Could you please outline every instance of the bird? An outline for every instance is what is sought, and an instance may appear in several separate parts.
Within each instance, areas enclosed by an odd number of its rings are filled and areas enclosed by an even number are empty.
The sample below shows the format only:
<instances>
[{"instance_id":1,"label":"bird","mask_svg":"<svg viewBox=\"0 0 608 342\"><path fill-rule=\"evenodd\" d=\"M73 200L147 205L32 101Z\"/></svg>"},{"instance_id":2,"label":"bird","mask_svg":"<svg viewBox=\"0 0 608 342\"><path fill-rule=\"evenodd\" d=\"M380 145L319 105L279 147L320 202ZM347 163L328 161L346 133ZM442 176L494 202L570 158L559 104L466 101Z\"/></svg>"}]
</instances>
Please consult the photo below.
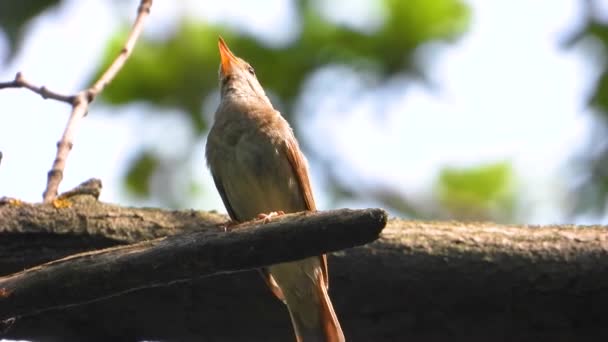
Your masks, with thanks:
<instances>
[{"instance_id":1,"label":"bird","mask_svg":"<svg viewBox=\"0 0 608 342\"><path fill-rule=\"evenodd\" d=\"M233 54L223 39L219 36L218 43L220 55L219 81L220 85L220 101L207 139L205 155L213 180L231 220L236 223L261 218L270 219L277 214L316 210L306 161L290 125L273 106L257 78L254 68L247 62ZM328 275L326 254L300 260L272 265L262 270L263 276L274 295L286 304L297 342L343 342L345 338L328 294Z\"/></svg>"}]
</instances>

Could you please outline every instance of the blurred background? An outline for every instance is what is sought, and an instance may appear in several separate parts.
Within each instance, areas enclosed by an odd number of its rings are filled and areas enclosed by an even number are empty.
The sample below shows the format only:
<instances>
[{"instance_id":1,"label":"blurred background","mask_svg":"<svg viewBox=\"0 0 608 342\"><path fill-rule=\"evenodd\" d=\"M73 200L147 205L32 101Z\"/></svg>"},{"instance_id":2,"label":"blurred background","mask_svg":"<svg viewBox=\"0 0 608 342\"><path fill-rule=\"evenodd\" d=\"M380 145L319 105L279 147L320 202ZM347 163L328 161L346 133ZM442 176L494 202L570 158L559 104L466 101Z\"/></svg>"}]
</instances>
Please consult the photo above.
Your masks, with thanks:
<instances>
[{"instance_id":1,"label":"blurred background","mask_svg":"<svg viewBox=\"0 0 608 342\"><path fill-rule=\"evenodd\" d=\"M607 223L608 175L608 0L513 0L507 1L463 0L362 0L166 1L156 0L134 53L121 72L90 109L89 115L80 125L60 190L65 191L94 176L103 180L101 200L123 204L225 211L204 162L204 145L218 101L218 35L222 35L236 54L250 62L276 106L292 124L309 161L318 208L381 206L402 218L488 220L513 223ZM0 81L10 81L19 70L31 81L62 93L74 93L90 85L119 51L134 18L139 0L33 0L0 2ZM0 90L0 151L4 154L0 167L0 195L39 202L70 107L21 89Z\"/></svg>"}]
</instances>

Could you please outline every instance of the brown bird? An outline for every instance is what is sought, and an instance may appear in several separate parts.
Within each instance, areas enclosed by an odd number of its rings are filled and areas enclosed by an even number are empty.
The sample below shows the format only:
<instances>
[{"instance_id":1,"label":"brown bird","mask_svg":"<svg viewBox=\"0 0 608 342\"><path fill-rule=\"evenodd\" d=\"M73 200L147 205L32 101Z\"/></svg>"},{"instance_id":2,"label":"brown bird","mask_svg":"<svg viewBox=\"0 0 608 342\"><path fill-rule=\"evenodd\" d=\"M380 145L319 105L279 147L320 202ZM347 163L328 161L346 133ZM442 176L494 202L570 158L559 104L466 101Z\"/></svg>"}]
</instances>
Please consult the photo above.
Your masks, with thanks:
<instances>
[{"instance_id":1,"label":"brown bird","mask_svg":"<svg viewBox=\"0 0 608 342\"><path fill-rule=\"evenodd\" d=\"M260 214L282 212L286 213L316 210L308 174L307 163L289 124L273 107L256 77L254 70L247 62L235 56L220 37L219 48L221 60L219 75L220 80L221 98L206 145L206 158L216 186L232 221L241 222L257 218ZM263 271L265 278L273 293L286 304L290 314L297 341L309 342L318 341L344 341L344 336L328 295L328 278L326 255L274 265Z\"/></svg>"}]
</instances>

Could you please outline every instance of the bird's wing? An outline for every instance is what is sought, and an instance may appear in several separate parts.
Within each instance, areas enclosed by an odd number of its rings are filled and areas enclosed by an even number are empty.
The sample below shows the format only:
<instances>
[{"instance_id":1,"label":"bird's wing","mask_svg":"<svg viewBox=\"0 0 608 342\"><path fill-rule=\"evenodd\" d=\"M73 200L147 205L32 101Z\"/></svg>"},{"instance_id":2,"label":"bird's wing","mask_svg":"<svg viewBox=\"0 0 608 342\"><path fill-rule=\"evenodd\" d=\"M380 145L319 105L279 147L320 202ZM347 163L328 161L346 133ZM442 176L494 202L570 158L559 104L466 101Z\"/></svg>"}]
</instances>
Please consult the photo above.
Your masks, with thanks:
<instances>
[{"instance_id":1,"label":"bird's wing","mask_svg":"<svg viewBox=\"0 0 608 342\"><path fill-rule=\"evenodd\" d=\"M285 144L283 146L283 152L286 156L291 166L293 172L306 206L306 210L315 211L316 207L308 174L307 165L306 161L300 151L297 141L293 138L291 139L287 139ZM327 290L329 284L327 258L325 254L320 256L320 263L323 275L323 279Z\"/></svg>"},{"instance_id":2,"label":"bird's wing","mask_svg":"<svg viewBox=\"0 0 608 342\"><path fill-rule=\"evenodd\" d=\"M230 217L233 221L240 222L240 221L231 205L227 195L220 177L218 173L211 171L215 185L220 195L226 209Z\"/></svg>"}]
</instances>

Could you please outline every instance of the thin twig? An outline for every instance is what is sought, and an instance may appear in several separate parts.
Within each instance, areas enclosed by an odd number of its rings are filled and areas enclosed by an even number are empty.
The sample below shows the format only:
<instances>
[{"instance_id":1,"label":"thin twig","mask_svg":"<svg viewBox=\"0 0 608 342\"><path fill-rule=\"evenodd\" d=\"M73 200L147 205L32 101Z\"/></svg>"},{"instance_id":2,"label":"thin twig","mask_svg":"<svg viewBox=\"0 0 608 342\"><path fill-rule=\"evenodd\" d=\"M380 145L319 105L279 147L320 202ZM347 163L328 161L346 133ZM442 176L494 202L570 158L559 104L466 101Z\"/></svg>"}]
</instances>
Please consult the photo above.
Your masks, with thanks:
<instances>
[{"instance_id":1,"label":"thin twig","mask_svg":"<svg viewBox=\"0 0 608 342\"><path fill-rule=\"evenodd\" d=\"M40 95L45 99L52 99L72 105L72 110L64 131L61 138L57 144L57 152L51 169L48 173L47 180L47 184L43 194L43 199L46 203L51 202L56 198L59 185L63 177L63 173L68 155L73 146L73 142L78 122L87 114L89 105L103 90L113 79L123 66L125 62L130 55L137 40L142 32L144 20L150 12L153 0L141 0L137 12L137 16L124 46L116 58L103 74L92 86L85 90L81 91L75 95L63 95L49 90L43 86L37 86L31 83L24 78L21 72L17 73L14 80L9 82L0 82L0 89L9 88L25 88Z\"/></svg>"},{"instance_id":2,"label":"thin twig","mask_svg":"<svg viewBox=\"0 0 608 342\"><path fill-rule=\"evenodd\" d=\"M130 33L124 46L114 61L97 81L89 90L92 96L94 97L102 91L105 87L116 75L120 70L131 53L136 42L142 31L144 18L150 13L150 9L152 5L153 0L142 0L137 10L138 14Z\"/></svg>"},{"instance_id":3,"label":"thin twig","mask_svg":"<svg viewBox=\"0 0 608 342\"><path fill-rule=\"evenodd\" d=\"M142 31L144 19L150 12L153 0L141 0L136 19L125 44L121 51L114 61L93 86L86 90L79 93L74 100L73 104L73 109L61 139L57 145L57 153L51 169L48 173L47 180L47 186L43 194L43 200L47 203L53 201L57 195L59 185L63 177L63 172L68 154L73 146L73 139L76 129L77 123L87 114L88 106L95 98L116 75L130 55L134 46Z\"/></svg>"},{"instance_id":4,"label":"thin twig","mask_svg":"<svg viewBox=\"0 0 608 342\"><path fill-rule=\"evenodd\" d=\"M30 82L26 80L21 72L18 72L15 76L14 80L9 82L0 82L0 89L7 88L27 88L33 92L38 94L45 99L53 99L61 102L65 102L72 105L74 100L75 96L63 95L49 90L44 86L37 86Z\"/></svg>"}]
</instances>

